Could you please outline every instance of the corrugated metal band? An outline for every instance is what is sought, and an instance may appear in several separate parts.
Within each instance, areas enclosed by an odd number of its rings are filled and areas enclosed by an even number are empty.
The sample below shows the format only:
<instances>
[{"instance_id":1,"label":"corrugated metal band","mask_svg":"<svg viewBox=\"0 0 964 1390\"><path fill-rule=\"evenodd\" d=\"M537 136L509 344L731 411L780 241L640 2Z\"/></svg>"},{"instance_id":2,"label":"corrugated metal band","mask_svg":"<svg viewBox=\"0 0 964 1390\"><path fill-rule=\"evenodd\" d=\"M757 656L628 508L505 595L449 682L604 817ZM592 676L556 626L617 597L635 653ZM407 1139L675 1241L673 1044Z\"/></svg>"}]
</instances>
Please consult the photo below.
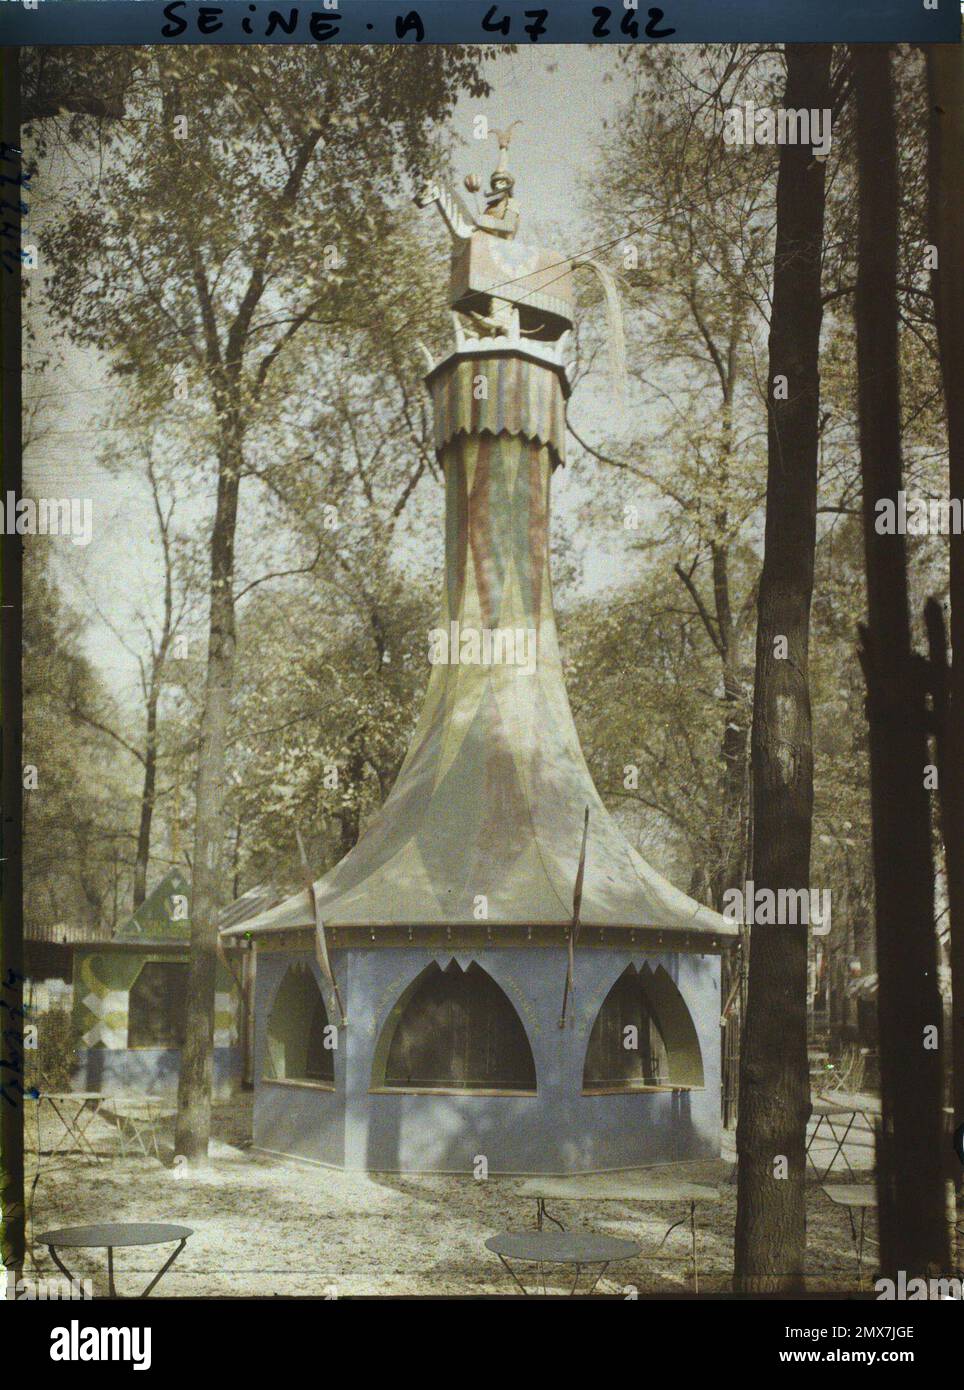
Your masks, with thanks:
<instances>
[{"instance_id":1,"label":"corrugated metal band","mask_svg":"<svg viewBox=\"0 0 964 1390\"><path fill-rule=\"evenodd\" d=\"M429 381L435 415L435 447L439 455L458 432L519 435L549 447L555 466L565 462L565 401L558 374L550 368L520 357L462 358L436 374Z\"/></svg>"}]
</instances>

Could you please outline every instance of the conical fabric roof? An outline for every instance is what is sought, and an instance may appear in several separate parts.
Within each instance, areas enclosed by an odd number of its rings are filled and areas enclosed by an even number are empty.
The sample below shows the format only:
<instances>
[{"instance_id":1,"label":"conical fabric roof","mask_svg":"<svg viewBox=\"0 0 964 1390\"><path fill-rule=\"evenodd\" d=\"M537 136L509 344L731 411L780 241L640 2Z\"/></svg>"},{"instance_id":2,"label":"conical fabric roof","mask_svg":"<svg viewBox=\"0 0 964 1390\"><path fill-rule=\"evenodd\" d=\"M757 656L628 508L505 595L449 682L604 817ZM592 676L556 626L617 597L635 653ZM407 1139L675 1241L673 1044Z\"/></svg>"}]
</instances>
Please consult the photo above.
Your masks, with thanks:
<instances>
[{"instance_id":1,"label":"conical fabric roof","mask_svg":"<svg viewBox=\"0 0 964 1390\"><path fill-rule=\"evenodd\" d=\"M446 570L442 619L431 639L436 658L420 720L394 788L351 852L314 885L320 916L332 928L487 924L495 935L500 925L566 925L571 921L585 807L590 816L581 919L584 926L682 931L720 938L735 935L736 927L675 888L634 851L606 810L595 788L581 751L564 685L551 597L548 546L549 491L558 447L550 423L543 429L524 423L525 433L448 433L439 450L446 477ZM258 935L315 925L313 905L306 890L231 931ZM519 389L517 360L494 356L472 360L473 377L490 375L489 400ZM451 370L435 386L451 398L460 364L450 358ZM538 379L528 394L534 400L546 383ZM549 368L533 364L532 371L549 375Z\"/></svg>"}]
</instances>

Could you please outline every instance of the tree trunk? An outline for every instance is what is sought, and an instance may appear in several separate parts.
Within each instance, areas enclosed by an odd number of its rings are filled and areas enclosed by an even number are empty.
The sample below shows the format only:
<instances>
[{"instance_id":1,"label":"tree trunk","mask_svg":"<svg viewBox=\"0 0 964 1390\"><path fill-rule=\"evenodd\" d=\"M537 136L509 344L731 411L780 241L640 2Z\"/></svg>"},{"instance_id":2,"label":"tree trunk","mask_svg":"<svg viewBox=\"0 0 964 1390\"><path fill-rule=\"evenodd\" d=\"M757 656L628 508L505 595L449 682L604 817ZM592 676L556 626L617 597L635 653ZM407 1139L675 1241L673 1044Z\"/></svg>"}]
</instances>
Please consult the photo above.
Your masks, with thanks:
<instances>
[{"instance_id":1,"label":"tree trunk","mask_svg":"<svg viewBox=\"0 0 964 1390\"><path fill-rule=\"evenodd\" d=\"M0 743L0 792L3 808L0 848L2 881L2 920L0 932L0 1052L5 1065L0 1072L0 1264L8 1270L21 1272L24 1259L25 1217L24 1201L23 986L23 866L20 828L23 803L22 726L17 714L22 704L21 636L22 632L22 537L14 535L2 536L2 602L0 636L3 644L2 683L0 687ZM5 268L0 273L0 317L4 330L0 341L3 489L21 495L21 277ZM7 47L0 56L0 134L8 145L19 146L19 50ZM16 247L20 244L20 211L14 198L5 218L16 231ZM20 158L14 155L2 167L10 177L19 172Z\"/></svg>"},{"instance_id":2,"label":"tree trunk","mask_svg":"<svg viewBox=\"0 0 964 1390\"><path fill-rule=\"evenodd\" d=\"M232 874L231 897L233 902L239 897L240 889L240 849L242 840L243 820L239 817L236 823L232 856Z\"/></svg>"},{"instance_id":3,"label":"tree trunk","mask_svg":"<svg viewBox=\"0 0 964 1390\"><path fill-rule=\"evenodd\" d=\"M147 705L147 716L144 770L140 816L134 870L132 899L134 913L146 899L152 824L156 793L157 753L157 721L158 691L152 687Z\"/></svg>"},{"instance_id":4,"label":"tree trunk","mask_svg":"<svg viewBox=\"0 0 964 1390\"><path fill-rule=\"evenodd\" d=\"M930 236L940 255L932 282L947 422L950 469L950 496L964 499L964 276L964 178L964 48L951 44L927 46L930 117L929 148ZM955 1021L950 1041L953 1057L953 1127L964 1124L964 533L950 536L951 647L956 656L949 669L940 792L951 928L951 963Z\"/></svg>"},{"instance_id":5,"label":"tree trunk","mask_svg":"<svg viewBox=\"0 0 964 1390\"><path fill-rule=\"evenodd\" d=\"M226 742L233 689L235 646L234 551L242 454L242 431L235 411L227 409L220 461L216 512L211 541L211 583L209 644L204 702L201 719L196 801L189 973L187 989L185 1042L181 1052L175 1151L190 1160L205 1158L209 1141L213 1076L213 1042L217 959L217 919L221 901L222 866L224 846L223 805Z\"/></svg>"},{"instance_id":6,"label":"tree trunk","mask_svg":"<svg viewBox=\"0 0 964 1390\"><path fill-rule=\"evenodd\" d=\"M777 228L769 354L768 480L764 562L760 582L751 760L753 775L753 880L758 889L806 889L809 885L813 790L813 759L808 667L809 621L813 583L818 453L819 356L825 168L806 146L782 145L777 186ZM805 1132L810 1108L806 1042L807 925L755 925L751 931L748 997L741 1058L735 1280L740 1291L782 1291L801 1286L805 1251ZM830 45L787 45L786 108L829 108ZM774 377L787 377L787 400L774 398ZM787 654L783 660L776 639L786 640Z\"/></svg>"},{"instance_id":7,"label":"tree trunk","mask_svg":"<svg viewBox=\"0 0 964 1390\"><path fill-rule=\"evenodd\" d=\"M157 739L158 708L169 648L173 632L173 570L169 530L171 513L165 515L161 504L157 480L152 461L149 456L148 467L164 562L164 597L162 626L157 646L152 645L150 680L145 686L146 706L146 727L142 797L133 886L133 908L135 912L146 898L152 823L155 806L158 752Z\"/></svg>"},{"instance_id":8,"label":"tree trunk","mask_svg":"<svg viewBox=\"0 0 964 1390\"><path fill-rule=\"evenodd\" d=\"M715 515L717 538L711 543L714 600L723 686L724 728L721 741L722 771L718 839L718 861L712 878L712 906L721 911L726 890L744 887L746 876L749 841L748 769L749 713L744 696L740 655L740 631L734 621L730 593L728 548L725 538L729 522L725 509ZM723 1059L722 1112L723 1125L729 1129L736 1111L738 1087L737 1073L743 1013L742 1004L747 959L746 942L741 940L740 949L726 952L721 959L721 995L724 1005L733 1000L721 1024L721 1055ZM731 470L733 444L733 396L735 391L738 335L736 325L731 328L724 392L720 478L723 492Z\"/></svg>"},{"instance_id":9,"label":"tree trunk","mask_svg":"<svg viewBox=\"0 0 964 1390\"><path fill-rule=\"evenodd\" d=\"M878 535L876 503L883 498L895 500L902 483L897 277L898 257L898 174L891 55L886 45L854 46L859 192L858 259L856 302L859 423L869 618L861 654L867 683L877 941L879 1047L883 1114L877 1152L881 1271L892 1279L900 1269L910 1278L947 1269L941 1153L942 1062L940 1049L928 1046L928 1028L940 1038L942 1019L937 985L930 810L923 777L928 755L923 673L911 647L905 540L901 535Z\"/></svg>"},{"instance_id":10,"label":"tree trunk","mask_svg":"<svg viewBox=\"0 0 964 1390\"><path fill-rule=\"evenodd\" d=\"M340 858L344 858L354 847L357 843L360 831L360 805L361 785L364 768L364 755L354 747L345 764L345 780L353 799L338 810L340 830Z\"/></svg>"},{"instance_id":11,"label":"tree trunk","mask_svg":"<svg viewBox=\"0 0 964 1390\"><path fill-rule=\"evenodd\" d=\"M748 712L745 708L740 657L740 632L733 616L729 578L728 513L724 506L715 516L716 536L712 543L712 576L723 684L724 724L721 746L723 765L718 878L713 906L720 910L724 890L742 885L745 877L749 814L746 802L747 776ZM721 494L725 495L733 465L733 402L737 385L738 349L743 322L735 316L731 324L727 351L722 408L721 445L718 469Z\"/></svg>"},{"instance_id":12,"label":"tree trunk","mask_svg":"<svg viewBox=\"0 0 964 1390\"><path fill-rule=\"evenodd\" d=\"M728 553L724 544L713 542L713 581L722 670L724 726L721 742L723 769L721 783L721 812L719 826L719 861L713 886L713 906L720 911L726 889L742 886L745 875L748 831L747 778L748 713L745 704L739 646L740 637L732 616L730 597Z\"/></svg>"},{"instance_id":13,"label":"tree trunk","mask_svg":"<svg viewBox=\"0 0 964 1390\"><path fill-rule=\"evenodd\" d=\"M748 769L749 715L744 694L739 648L739 635L733 621L729 593L728 556L724 545L713 543L714 590L721 651L725 725L721 741L722 770L718 865L712 879L712 906L722 911L725 891L745 888L749 839ZM738 1064L743 1014L741 1005L748 954L744 940L739 949L725 952L721 960L721 998L724 1004L732 1001L721 1026L721 1055L723 1059L722 1098L723 1127L731 1128L738 1107Z\"/></svg>"}]
</instances>

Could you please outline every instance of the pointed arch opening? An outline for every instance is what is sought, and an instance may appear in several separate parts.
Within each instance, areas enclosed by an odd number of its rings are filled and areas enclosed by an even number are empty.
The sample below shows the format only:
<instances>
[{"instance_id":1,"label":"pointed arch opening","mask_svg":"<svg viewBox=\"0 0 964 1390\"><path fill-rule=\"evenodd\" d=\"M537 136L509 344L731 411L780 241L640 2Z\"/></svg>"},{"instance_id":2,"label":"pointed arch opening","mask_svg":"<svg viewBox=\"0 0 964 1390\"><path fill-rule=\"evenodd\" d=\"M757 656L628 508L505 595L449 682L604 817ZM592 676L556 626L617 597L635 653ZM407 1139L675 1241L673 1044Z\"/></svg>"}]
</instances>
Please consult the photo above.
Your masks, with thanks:
<instances>
[{"instance_id":1,"label":"pointed arch opening","mask_svg":"<svg viewBox=\"0 0 964 1390\"><path fill-rule=\"evenodd\" d=\"M705 1085L702 1058L696 1028L678 987L661 965L654 972L648 964L640 968L630 965L617 979L598 1012L589 1040L584 1066L583 1093L591 1094L636 1091L699 1089Z\"/></svg>"},{"instance_id":2,"label":"pointed arch opening","mask_svg":"<svg viewBox=\"0 0 964 1390\"><path fill-rule=\"evenodd\" d=\"M337 1030L330 1026L324 999L310 968L303 965L292 965L287 971L276 994L268 1020L264 1080L320 1086L331 1090L334 1086L334 1047L337 1043Z\"/></svg>"},{"instance_id":3,"label":"pointed arch opening","mask_svg":"<svg viewBox=\"0 0 964 1390\"><path fill-rule=\"evenodd\" d=\"M521 1019L507 995L484 969L473 961L464 972L454 960L444 970L433 961L402 994L385 1025L376 1051L373 1072L373 1089L410 1092L486 1094L536 1094L536 1072L531 1048Z\"/></svg>"}]
</instances>

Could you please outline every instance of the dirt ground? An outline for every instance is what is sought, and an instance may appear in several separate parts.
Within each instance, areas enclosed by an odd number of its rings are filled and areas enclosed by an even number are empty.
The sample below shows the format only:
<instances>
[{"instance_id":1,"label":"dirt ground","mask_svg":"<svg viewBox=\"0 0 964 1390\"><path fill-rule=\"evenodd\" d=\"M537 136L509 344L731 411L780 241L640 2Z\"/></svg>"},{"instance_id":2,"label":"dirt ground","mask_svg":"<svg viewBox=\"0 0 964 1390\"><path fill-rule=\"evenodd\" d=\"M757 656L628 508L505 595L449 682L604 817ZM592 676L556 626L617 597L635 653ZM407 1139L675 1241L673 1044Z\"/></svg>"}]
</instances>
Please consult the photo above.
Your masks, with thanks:
<instances>
[{"instance_id":1,"label":"dirt ground","mask_svg":"<svg viewBox=\"0 0 964 1390\"><path fill-rule=\"evenodd\" d=\"M260 1154L249 1147L251 1095L243 1095L217 1111L208 1167L190 1174L172 1166L172 1119L161 1122L161 1162L153 1156L120 1156L116 1127L98 1117L88 1131L101 1162L69 1157L43 1158L32 1209L30 1237L61 1226L107 1221L167 1221L192 1226L195 1235L154 1294L172 1297L400 1295L471 1295L515 1292L499 1260L483 1247L489 1234L533 1226L535 1202L519 1196L520 1177L491 1177L482 1183L469 1176L348 1173ZM582 1228L638 1240L642 1256L609 1269L599 1292L678 1293L692 1291L689 1229L684 1222L655 1254L667 1226L688 1214L683 1206L556 1201L549 1208L570 1229ZM725 1291L730 1287L736 1190L732 1181L734 1137L726 1133L721 1161L658 1170L660 1174L719 1185L721 1203L699 1207L700 1293ZM857 1291L856 1264L846 1209L833 1205L815 1180L808 1183L808 1286L848 1294ZM115 1253L116 1281L120 1292L139 1292L167 1256L156 1248ZM831 1181L868 1181L872 1155L871 1132L857 1125L845 1150L858 1177L850 1178L838 1159ZM65 1262L77 1276L93 1278L95 1294L106 1294L105 1252L71 1252ZM33 1246L36 1274L57 1275L45 1247ZM821 1137L812 1151L822 1171L834 1153ZM535 1288L535 1268L519 1269L528 1287ZM36 1170L36 1155L28 1152L28 1190ZM873 1255L864 1267L863 1291L869 1291ZM874 1213L868 1214L867 1234L876 1236ZM548 1290L569 1288L558 1280Z\"/></svg>"}]
</instances>

